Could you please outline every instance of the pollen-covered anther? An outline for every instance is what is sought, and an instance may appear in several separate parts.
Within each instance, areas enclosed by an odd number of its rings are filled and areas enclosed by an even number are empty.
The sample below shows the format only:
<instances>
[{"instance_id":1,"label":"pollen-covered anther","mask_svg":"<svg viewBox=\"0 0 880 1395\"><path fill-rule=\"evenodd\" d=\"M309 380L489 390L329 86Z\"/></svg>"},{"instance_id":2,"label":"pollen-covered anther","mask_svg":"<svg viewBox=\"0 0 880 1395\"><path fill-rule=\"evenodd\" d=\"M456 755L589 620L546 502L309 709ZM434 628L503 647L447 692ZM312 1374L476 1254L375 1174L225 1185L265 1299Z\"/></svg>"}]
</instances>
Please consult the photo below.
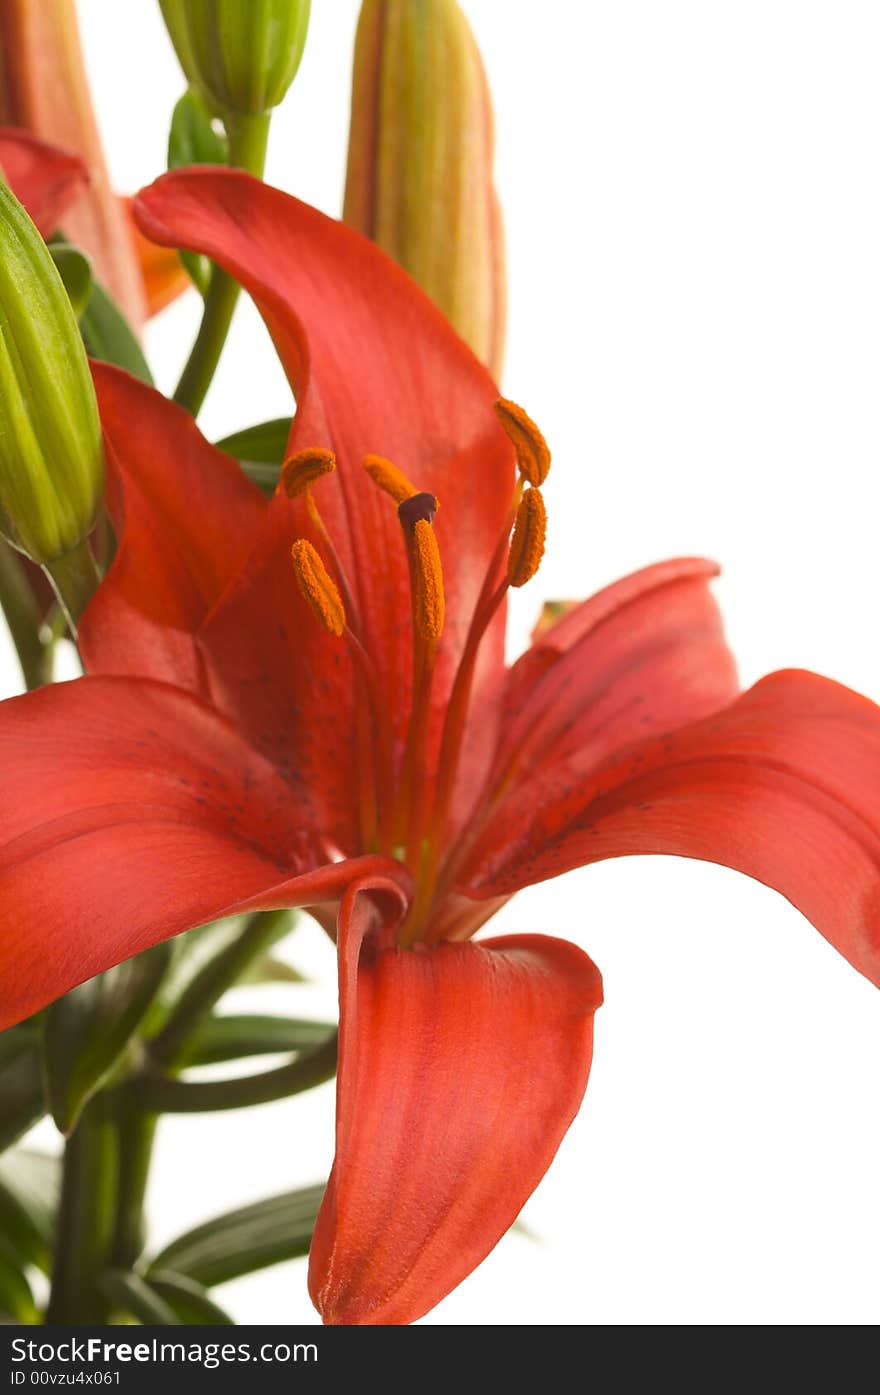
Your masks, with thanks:
<instances>
[{"instance_id":1,"label":"pollen-covered anther","mask_svg":"<svg viewBox=\"0 0 880 1395\"><path fill-rule=\"evenodd\" d=\"M416 627L422 638L431 641L437 641L442 633L445 616L445 598L440 555L435 533L429 520L417 519L412 527L411 551L414 615Z\"/></svg>"},{"instance_id":2,"label":"pollen-covered anther","mask_svg":"<svg viewBox=\"0 0 880 1395\"><path fill-rule=\"evenodd\" d=\"M338 589L329 574L318 552L310 542L300 538L292 544L291 555L295 573L302 594L318 620L329 633L341 638L346 626L346 617L343 602Z\"/></svg>"},{"instance_id":3,"label":"pollen-covered anther","mask_svg":"<svg viewBox=\"0 0 880 1395\"><path fill-rule=\"evenodd\" d=\"M364 460L364 468L373 481L398 504L414 496L419 492L398 467L388 460L378 455L367 455Z\"/></svg>"},{"instance_id":4,"label":"pollen-covered anther","mask_svg":"<svg viewBox=\"0 0 880 1395\"><path fill-rule=\"evenodd\" d=\"M289 498L293 498L302 495L320 478L334 471L336 467L335 457L332 452L319 448L307 448L293 455L284 461L281 470L281 482Z\"/></svg>"},{"instance_id":5,"label":"pollen-covered anther","mask_svg":"<svg viewBox=\"0 0 880 1395\"><path fill-rule=\"evenodd\" d=\"M494 405L495 411L505 432L515 448L518 469L523 478L531 485L536 487L543 484L549 471L551 460L550 450L542 433L525 411L516 403L507 399L498 399Z\"/></svg>"},{"instance_id":6,"label":"pollen-covered anther","mask_svg":"<svg viewBox=\"0 0 880 1395\"><path fill-rule=\"evenodd\" d=\"M537 571L544 553L546 532L546 508L540 491L536 488L530 488L524 493L517 510L508 558L507 576L510 586L517 588L522 586L532 578Z\"/></svg>"}]
</instances>

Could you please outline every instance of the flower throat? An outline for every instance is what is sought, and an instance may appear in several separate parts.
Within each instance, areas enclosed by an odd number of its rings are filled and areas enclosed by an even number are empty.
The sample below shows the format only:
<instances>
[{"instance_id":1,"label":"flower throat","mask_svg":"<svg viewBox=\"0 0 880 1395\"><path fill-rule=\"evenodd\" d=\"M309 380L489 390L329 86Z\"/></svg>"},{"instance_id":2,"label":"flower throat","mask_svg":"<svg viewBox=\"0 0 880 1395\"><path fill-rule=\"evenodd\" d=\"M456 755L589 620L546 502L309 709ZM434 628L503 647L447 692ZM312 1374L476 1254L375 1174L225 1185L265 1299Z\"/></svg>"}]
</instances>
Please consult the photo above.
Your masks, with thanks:
<instances>
[{"instance_id":1,"label":"flower throat","mask_svg":"<svg viewBox=\"0 0 880 1395\"><path fill-rule=\"evenodd\" d=\"M393 462L371 454L362 463L372 482L396 504L410 580L412 635L412 699L402 760L396 770L391 725L349 580L313 496L313 486L337 467L333 454L315 447L298 452L283 463L281 480L288 497L303 497L322 551L304 537L293 542L291 557L299 589L317 621L327 633L348 645L356 673L355 712L362 841L365 850L385 853L404 862L415 880L415 894L410 914L398 934L399 944L431 943L431 910L445 883L456 850L449 845L451 805L480 645L509 588L523 586L536 573L544 551L546 512L540 489L549 471L550 454L541 432L519 405L501 398L494 409L515 450L518 474L508 511L473 611L443 719L436 776L431 778L428 749L433 673L446 617L441 555L433 523L441 502L432 494L419 490Z\"/></svg>"}]
</instances>

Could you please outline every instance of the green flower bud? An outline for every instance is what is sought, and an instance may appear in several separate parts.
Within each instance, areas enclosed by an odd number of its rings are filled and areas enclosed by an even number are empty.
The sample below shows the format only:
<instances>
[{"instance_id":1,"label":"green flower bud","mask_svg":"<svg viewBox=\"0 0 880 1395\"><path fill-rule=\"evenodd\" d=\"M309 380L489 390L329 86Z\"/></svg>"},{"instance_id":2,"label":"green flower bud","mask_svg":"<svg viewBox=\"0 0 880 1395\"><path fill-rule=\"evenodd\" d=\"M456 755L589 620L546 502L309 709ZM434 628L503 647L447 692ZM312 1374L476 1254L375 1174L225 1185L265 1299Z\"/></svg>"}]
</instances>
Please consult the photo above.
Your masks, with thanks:
<instances>
[{"instance_id":1,"label":"green flower bud","mask_svg":"<svg viewBox=\"0 0 880 1395\"><path fill-rule=\"evenodd\" d=\"M0 184L0 533L35 561L46 564L75 550L92 529L103 492L103 448L96 399L83 344L66 290L43 240L26 213L5 185Z\"/></svg>"},{"instance_id":2,"label":"green flower bud","mask_svg":"<svg viewBox=\"0 0 880 1395\"><path fill-rule=\"evenodd\" d=\"M263 114L282 101L297 72L304 48L309 18L310 0L160 0L161 10L179 60L189 82L215 111L245 114Z\"/></svg>"}]
</instances>

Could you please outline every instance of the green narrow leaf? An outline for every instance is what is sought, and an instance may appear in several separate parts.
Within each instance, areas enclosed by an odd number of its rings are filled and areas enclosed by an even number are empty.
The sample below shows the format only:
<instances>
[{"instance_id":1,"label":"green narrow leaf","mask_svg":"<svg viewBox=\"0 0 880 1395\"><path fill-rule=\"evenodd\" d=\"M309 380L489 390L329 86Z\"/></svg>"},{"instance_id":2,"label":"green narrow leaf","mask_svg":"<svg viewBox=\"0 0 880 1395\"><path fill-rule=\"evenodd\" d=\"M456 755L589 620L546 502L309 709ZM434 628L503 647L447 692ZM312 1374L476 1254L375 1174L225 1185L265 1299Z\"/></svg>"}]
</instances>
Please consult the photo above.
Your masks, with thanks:
<instances>
[{"instance_id":1,"label":"green narrow leaf","mask_svg":"<svg viewBox=\"0 0 880 1395\"><path fill-rule=\"evenodd\" d=\"M7 1148L44 1115L46 1108L38 1044L30 1023L0 1033L0 1152Z\"/></svg>"},{"instance_id":2,"label":"green narrow leaf","mask_svg":"<svg viewBox=\"0 0 880 1395\"><path fill-rule=\"evenodd\" d=\"M174 107L169 135L167 163L169 170L198 164L229 165L229 146L225 133L212 119L211 114L195 89L189 89ZM210 280L211 264L207 257L184 250L179 253L184 266L200 293L204 296Z\"/></svg>"},{"instance_id":3,"label":"green narrow leaf","mask_svg":"<svg viewBox=\"0 0 880 1395\"><path fill-rule=\"evenodd\" d=\"M150 1283L136 1274L120 1270L107 1270L98 1278L98 1286L106 1298L117 1308L129 1314L143 1325L181 1325L181 1320L175 1311L153 1288Z\"/></svg>"},{"instance_id":4,"label":"green narrow leaf","mask_svg":"<svg viewBox=\"0 0 880 1395\"><path fill-rule=\"evenodd\" d=\"M92 277L90 261L81 250L64 242L54 241L49 244L49 251L63 283L75 315L78 319L85 309L92 291Z\"/></svg>"},{"instance_id":5,"label":"green narrow leaf","mask_svg":"<svg viewBox=\"0 0 880 1395\"><path fill-rule=\"evenodd\" d=\"M181 1323L189 1325L234 1325L234 1320L212 1300L208 1292L203 1286L187 1276L171 1271L155 1271L150 1273L149 1284L162 1299L173 1309Z\"/></svg>"},{"instance_id":6,"label":"green narrow leaf","mask_svg":"<svg viewBox=\"0 0 880 1395\"><path fill-rule=\"evenodd\" d=\"M258 959L244 971L237 981L238 985L257 985L275 983L301 984L309 981L298 969L277 957L270 954Z\"/></svg>"},{"instance_id":7,"label":"green narrow leaf","mask_svg":"<svg viewBox=\"0 0 880 1395\"><path fill-rule=\"evenodd\" d=\"M25 1324L37 1324L40 1320L40 1316L26 1275L18 1265L0 1250L0 1319Z\"/></svg>"},{"instance_id":8,"label":"green narrow leaf","mask_svg":"<svg viewBox=\"0 0 880 1395\"><path fill-rule=\"evenodd\" d=\"M138 341L122 313L108 294L98 283L93 281L91 294L84 310L79 317L79 325L86 348L91 357L123 368L149 385L154 385L151 373Z\"/></svg>"},{"instance_id":9,"label":"green narrow leaf","mask_svg":"<svg viewBox=\"0 0 880 1395\"><path fill-rule=\"evenodd\" d=\"M236 458L247 476L270 498L274 492L278 481L281 465L285 457L292 418L284 417L257 424L228 436L217 442L218 447Z\"/></svg>"},{"instance_id":10,"label":"green narrow leaf","mask_svg":"<svg viewBox=\"0 0 880 1395\"><path fill-rule=\"evenodd\" d=\"M166 1247L154 1260L150 1273L171 1269L209 1287L286 1260L307 1254L324 1190L323 1184L282 1194L219 1216L183 1235Z\"/></svg>"},{"instance_id":11,"label":"green narrow leaf","mask_svg":"<svg viewBox=\"0 0 880 1395\"><path fill-rule=\"evenodd\" d=\"M71 1131L85 1103L109 1076L152 1003L173 954L168 944L161 944L84 983L53 1003L44 1014L43 1055L49 1108L58 1128L65 1134Z\"/></svg>"},{"instance_id":12,"label":"green narrow leaf","mask_svg":"<svg viewBox=\"0 0 880 1395\"><path fill-rule=\"evenodd\" d=\"M211 1016L204 1021L188 1052L185 1064L189 1066L221 1063L243 1057L277 1053L308 1051L327 1043L337 1030L333 1024L261 1015L232 1015L228 1016Z\"/></svg>"},{"instance_id":13,"label":"green narrow leaf","mask_svg":"<svg viewBox=\"0 0 880 1395\"><path fill-rule=\"evenodd\" d=\"M60 1189L60 1159L31 1150L22 1149L6 1153L0 1160L0 1236L23 1263L36 1265L48 1273L51 1261L52 1239Z\"/></svg>"}]
</instances>

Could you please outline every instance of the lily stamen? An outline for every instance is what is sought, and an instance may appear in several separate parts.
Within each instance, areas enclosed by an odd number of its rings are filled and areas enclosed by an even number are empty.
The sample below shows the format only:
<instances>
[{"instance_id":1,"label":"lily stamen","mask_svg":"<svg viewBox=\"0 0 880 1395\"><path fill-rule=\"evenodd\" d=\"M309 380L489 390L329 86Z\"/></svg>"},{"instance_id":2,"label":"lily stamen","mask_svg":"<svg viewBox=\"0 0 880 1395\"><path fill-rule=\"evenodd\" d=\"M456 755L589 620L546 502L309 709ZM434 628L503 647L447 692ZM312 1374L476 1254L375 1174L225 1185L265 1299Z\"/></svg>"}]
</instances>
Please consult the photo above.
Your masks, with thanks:
<instances>
[{"instance_id":1,"label":"lily stamen","mask_svg":"<svg viewBox=\"0 0 880 1395\"><path fill-rule=\"evenodd\" d=\"M292 544L291 553L295 574L301 592L316 618L326 631L337 638L342 636L346 628L346 615L341 595L314 546L307 539L299 539Z\"/></svg>"},{"instance_id":2,"label":"lily stamen","mask_svg":"<svg viewBox=\"0 0 880 1395\"><path fill-rule=\"evenodd\" d=\"M543 434L521 406L508 399L499 399L494 405L495 411L501 425L513 444L516 452L517 466L523 478L532 486L538 487L544 483L550 468L551 454Z\"/></svg>"},{"instance_id":3,"label":"lily stamen","mask_svg":"<svg viewBox=\"0 0 880 1395\"><path fill-rule=\"evenodd\" d=\"M364 460L364 468L374 482L398 504L412 497L416 496L419 492L398 467L383 457L376 455L367 455Z\"/></svg>"}]
</instances>

